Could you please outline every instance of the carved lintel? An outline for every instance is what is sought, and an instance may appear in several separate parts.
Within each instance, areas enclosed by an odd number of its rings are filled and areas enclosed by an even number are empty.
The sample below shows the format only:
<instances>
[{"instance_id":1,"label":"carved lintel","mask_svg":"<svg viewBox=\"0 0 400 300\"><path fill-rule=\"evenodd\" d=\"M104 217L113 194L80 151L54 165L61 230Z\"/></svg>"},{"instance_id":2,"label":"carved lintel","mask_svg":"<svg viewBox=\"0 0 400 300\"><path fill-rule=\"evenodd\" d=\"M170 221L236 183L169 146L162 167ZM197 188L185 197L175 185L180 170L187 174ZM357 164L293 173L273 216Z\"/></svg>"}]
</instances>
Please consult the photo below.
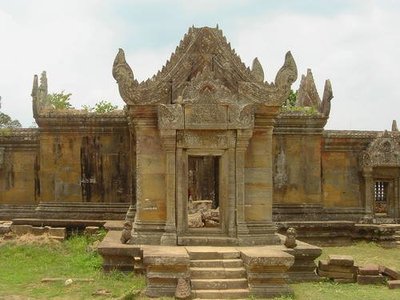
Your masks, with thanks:
<instances>
[{"instance_id":1,"label":"carved lintel","mask_svg":"<svg viewBox=\"0 0 400 300\"><path fill-rule=\"evenodd\" d=\"M253 104L246 104L248 105L240 106L230 106L229 109L229 122L228 127L231 129L242 129L253 128L254 126L254 116L255 108Z\"/></svg>"},{"instance_id":2,"label":"carved lintel","mask_svg":"<svg viewBox=\"0 0 400 300\"><path fill-rule=\"evenodd\" d=\"M230 133L230 131L178 131L177 136L177 143L179 148L197 148L202 149L206 148L211 149L225 149L234 147L236 141L234 137Z\"/></svg>"}]
</instances>

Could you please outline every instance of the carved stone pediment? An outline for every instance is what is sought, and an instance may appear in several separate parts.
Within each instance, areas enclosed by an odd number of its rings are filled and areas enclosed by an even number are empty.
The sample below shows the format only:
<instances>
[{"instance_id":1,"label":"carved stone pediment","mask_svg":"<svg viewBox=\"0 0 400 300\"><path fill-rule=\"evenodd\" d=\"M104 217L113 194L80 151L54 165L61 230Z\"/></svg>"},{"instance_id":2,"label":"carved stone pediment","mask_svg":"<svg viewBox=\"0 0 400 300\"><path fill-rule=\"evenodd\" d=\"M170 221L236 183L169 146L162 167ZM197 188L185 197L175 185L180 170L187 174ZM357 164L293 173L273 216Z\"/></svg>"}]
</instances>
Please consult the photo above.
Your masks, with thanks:
<instances>
[{"instance_id":1,"label":"carved stone pediment","mask_svg":"<svg viewBox=\"0 0 400 300\"><path fill-rule=\"evenodd\" d=\"M360 162L361 167L400 167L400 141L386 131L385 131L383 135L377 137L361 155Z\"/></svg>"},{"instance_id":2,"label":"carved stone pediment","mask_svg":"<svg viewBox=\"0 0 400 300\"><path fill-rule=\"evenodd\" d=\"M127 63L123 52L121 48L115 59L113 69L113 75L117 82L121 96L128 105L169 104L185 94L194 99L187 87L192 80L200 74L207 75L205 70L212 70L215 79L222 83L225 89L218 89L218 93L233 93L254 103L260 103L266 105L280 105L286 100L289 93L291 84L297 79L297 67L289 51L286 55L284 64L277 74L274 83L264 82L261 64L256 60L252 70L246 67L227 41L221 30L207 27L197 28L191 27L163 68L152 78L140 83L134 79L133 72ZM204 90L211 89L215 87L201 77ZM197 87L196 91L203 91Z\"/></svg>"},{"instance_id":3,"label":"carved stone pediment","mask_svg":"<svg viewBox=\"0 0 400 300\"><path fill-rule=\"evenodd\" d=\"M231 131L177 131L177 146L181 148L214 149L226 149L234 146L236 141L234 133Z\"/></svg>"}]
</instances>

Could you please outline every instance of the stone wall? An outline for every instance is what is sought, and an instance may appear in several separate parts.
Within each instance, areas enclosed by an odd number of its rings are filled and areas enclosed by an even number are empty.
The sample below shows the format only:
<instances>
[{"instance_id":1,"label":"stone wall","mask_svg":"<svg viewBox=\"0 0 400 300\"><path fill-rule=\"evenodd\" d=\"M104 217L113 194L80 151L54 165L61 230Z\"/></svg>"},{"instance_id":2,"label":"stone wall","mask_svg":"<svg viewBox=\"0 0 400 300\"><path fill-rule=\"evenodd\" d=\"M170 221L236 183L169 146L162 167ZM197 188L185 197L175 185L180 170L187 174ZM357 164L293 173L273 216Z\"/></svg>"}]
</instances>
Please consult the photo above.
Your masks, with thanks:
<instances>
[{"instance_id":1,"label":"stone wall","mask_svg":"<svg viewBox=\"0 0 400 300\"><path fill-rule=\"evenodd\" d=\"M0 205L32 205L37 203L38 183L37 171L38 171L37 157L38 143L38 129L1 129L0 134Z\"/></svg>"}]
</instances>

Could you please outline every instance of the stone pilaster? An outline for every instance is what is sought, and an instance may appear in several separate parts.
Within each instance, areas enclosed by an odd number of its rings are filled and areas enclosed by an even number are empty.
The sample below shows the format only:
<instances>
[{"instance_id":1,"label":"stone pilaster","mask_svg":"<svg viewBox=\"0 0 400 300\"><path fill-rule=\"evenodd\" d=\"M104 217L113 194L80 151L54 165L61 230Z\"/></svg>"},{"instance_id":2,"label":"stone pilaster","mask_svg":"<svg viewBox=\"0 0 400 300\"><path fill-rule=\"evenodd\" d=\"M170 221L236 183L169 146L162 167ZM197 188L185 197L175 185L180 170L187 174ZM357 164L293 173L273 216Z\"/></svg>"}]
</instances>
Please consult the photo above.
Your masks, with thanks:
<instances>
[{"instance_id":1,"label":"stone pilaster","mask_svg":"<svg viewBox=\"0 0 400 300\"><path fill-rule=\"evenodd\" d=\"M372 168L368 167L367 167L363 169L363 174L365 181L365 214L370 217L373 213L374 209L373 210L374 200L374 185L372 173Z\"/></svg>"},{"instance_id":2,"label":"stone pilaster","mask_svg":"<svg viewBox=\"0 0 400 300\"><path fill-rule=\"evenodd\" d=\"M165 232L161 239L161 245L176 245L177 242L175 213L176 177L176 161L175 157L176 147L176 130L161 130L161 136L162 140L163 148L166 153L166 181L165 179L166 187L166 219Z\"/></svg>"}]
</instances>

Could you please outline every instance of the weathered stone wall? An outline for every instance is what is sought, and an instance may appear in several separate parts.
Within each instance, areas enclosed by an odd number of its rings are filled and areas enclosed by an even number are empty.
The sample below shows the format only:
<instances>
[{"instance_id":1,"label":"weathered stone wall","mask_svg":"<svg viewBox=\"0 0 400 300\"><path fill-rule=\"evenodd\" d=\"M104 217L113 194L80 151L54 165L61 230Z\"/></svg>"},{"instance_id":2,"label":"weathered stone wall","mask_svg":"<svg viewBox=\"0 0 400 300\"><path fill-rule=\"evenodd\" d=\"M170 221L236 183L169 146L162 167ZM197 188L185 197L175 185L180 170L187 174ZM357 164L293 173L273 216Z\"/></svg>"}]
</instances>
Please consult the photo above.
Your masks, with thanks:
<instances>
[{"instance_id":1,"label":"weathered stone wall","mask_svg":"<svg viewBox=\"0 0 400 300\"><path fill-rule=\"evenodd\" d=\"M2 129L0 132L0 205L6 204L9 205L31 205L37 203L36 195L38 191L37 180L37 152L38 146L37 133L37 129Z\"/></svg>"},{"instance_id":2,"label":"weathered stone wall","mask_svg":"<svg viewBox=\"0 0 400 300\"><path fill-rule=\"evenodd\" d=\"M130 202L130 191L129 176L130 172L129 145L129 133L126 119L122 113L109 116L99 115L76 115L72 114L68 117L62 115L47 119L43 118L38 121L40 128L40 169L39 173L40 183L40 202L90 202L113 203Z\"/></svg>"}]
</instances>

